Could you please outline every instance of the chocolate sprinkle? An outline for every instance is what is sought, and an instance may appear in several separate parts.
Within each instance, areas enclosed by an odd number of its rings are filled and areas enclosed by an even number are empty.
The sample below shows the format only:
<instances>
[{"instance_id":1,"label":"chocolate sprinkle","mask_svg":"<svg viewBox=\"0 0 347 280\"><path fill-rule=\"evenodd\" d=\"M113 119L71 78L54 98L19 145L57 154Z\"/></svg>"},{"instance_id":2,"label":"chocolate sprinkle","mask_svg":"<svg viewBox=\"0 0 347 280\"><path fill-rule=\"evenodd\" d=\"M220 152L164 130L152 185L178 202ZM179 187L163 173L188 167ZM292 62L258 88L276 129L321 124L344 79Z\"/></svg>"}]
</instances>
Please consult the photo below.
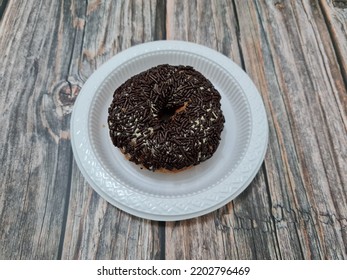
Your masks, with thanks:
<instances>
[{"instance_id":1,"label":"chocolate sprinkle","mask_svg":"<svg viewBox=\"0 0 347 280\"><path fill-rule=\"evenodd\" d=\"M160 169L171 170L178 170L198 164L208 159L215 153L220 141L220 136L223 129L225 120L221 108L220 101L221 97L210 81L205 78L201 73L188 66L173 66L165 64L150 69L132 77L115 90L112 102L108 110L108 123L113 144L120 149L133 162L153 171Z\"/></svg>"}]
</instances>

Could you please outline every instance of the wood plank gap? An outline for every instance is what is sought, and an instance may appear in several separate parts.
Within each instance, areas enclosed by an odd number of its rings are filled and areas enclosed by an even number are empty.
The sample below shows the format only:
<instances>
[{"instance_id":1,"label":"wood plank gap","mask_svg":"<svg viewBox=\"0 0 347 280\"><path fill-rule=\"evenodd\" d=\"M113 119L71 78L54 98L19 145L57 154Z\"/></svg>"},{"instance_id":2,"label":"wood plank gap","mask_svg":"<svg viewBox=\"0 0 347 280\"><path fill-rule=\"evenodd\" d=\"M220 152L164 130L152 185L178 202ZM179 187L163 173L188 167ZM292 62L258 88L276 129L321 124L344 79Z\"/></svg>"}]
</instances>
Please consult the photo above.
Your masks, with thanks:
<instances>
[{"instance_id":1,"label":"wood plank gap","mask_svg":"<svg viewBox=\"0 0 347 280\"><path fill-rule=\"evenodd\" d=\"M72 179L73 159L74 161L73 155L72 148L70 145L70 155L68 161L69 166L68 171L69 169L68 180L68 184L66 192L64 209L62 225L58 249L57 259L62 259L63 250L66 230L68 213L69 211L70 201L70 197L72 186ZM75 30L74 37L73 42L74 42L70 57L69 58L68 65L69 73L71 73L75 48L76 44L77 33ZM69 81L69 77L68 75L65 79L69 86L71 94L73 91L73 87L72 89L73 84ZM85 33L85 27L84 25L82 36L82 42L80 52L82 54L83 45L83 41ZM86 8L84 13L87 15L88 0L85 0L86 5L85 6ZM79 71L78 74L78 78L81 82L81 77Z\"/></svg>"},{"instance_id":2,"label":"wood plank gap","mask_svg":"<svg viewBox=\"0 0 347 280\"><path fill-rule=\"evenodd\" d=\"M155 28L153 36L154 40L166 40L167 38L167 5L166 0L157 0L157 4L155 8L156 9L155 14ZM165 260L166 258L166 222L161 220L158 224L159 246L160 250L159 255L159 259L161 260Z\"/></svg>"},{"instance_id":3,"label":"wood plank gap","mask_svg":"<svg viewBox=\"0 0 347 280\"><path fill-rule=\"evenodd\" d=\"M165 221L161 221L158 223L159 229L158 227L159 241L159 246L160 250L159 257L160 260L165 260L166 258L166 244L165 246L166 240L166 223Z\"/></svg>"},{"instance_id":4,"label":"wood plank gap","mask_svg":"<svg viewBox=\"0 0 347 280\"><path fill-rule=\"evenodd\" d=\"M0 22L2 18L2 17L5 12L7 5L9 2L8 0L0 0Z\"/></svg>"},{"instance_id":5,"label":"wood plank gap","mask_svg":"<svg viewBox=\"0 0 347 280\"><path fill-rule=\"evenodd\" d=\"M59 243L57 257L58 261L62 259L62 255L64 242L68 215L70 202L70 196L72 185L71 187L72 182L72 178L73 160L73 155L72 148L70 145L70 151L71 151L68 162L69 166L68 171L69 169L68 178L68 184L65 196L65 201L63 217L62 225Z\"/></svg>"},{"instance_id":6,"label":"wood plank gap","mask_svg":"<svg viewBox=\"0 0 347 280\"><path fill-rule=\"evenodd\" d=\"M166 1L162 0L158 0L155 9L156 9L155 14L155 21L154 40L165 40L167 39L166 28L167 28L166 24L167 10L167 6Z\"/></svg>"},{"instance_id":7,"label":"wood plank gap","mask_svg":"<svg viewBox=\"0 0 347 280\"><path fill-rule=\"evenodd\" d=\"M237 43L239 50L240 56L240 60L241 64L240 66L246 71L244 59L244 57L241 45L241 37L240 32L239 21L237 9L236 5L235 0L232 0L232 3L235 16L236 28Z\"/></svg>"}]
</instances>

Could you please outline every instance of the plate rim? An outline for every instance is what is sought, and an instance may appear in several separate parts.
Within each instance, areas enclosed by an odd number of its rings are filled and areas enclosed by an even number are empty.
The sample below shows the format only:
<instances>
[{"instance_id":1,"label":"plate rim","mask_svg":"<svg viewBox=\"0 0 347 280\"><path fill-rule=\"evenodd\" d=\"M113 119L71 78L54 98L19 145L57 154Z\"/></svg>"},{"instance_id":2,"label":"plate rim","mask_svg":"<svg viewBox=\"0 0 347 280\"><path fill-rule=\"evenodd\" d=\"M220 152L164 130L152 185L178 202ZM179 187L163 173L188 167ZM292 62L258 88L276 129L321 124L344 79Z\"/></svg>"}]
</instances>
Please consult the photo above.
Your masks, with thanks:
<instances>
[{"instance_id":1,"label":"plate rim","mask_svg":"<svg viewBox=\"0 0 347 280\"><path fill-rule=\"evenodd\" d=\"M115 55L99 67L86 81L76 99L73 109L70 122L71 142L74 157L79 168L83 176L94 190L109 203L126 212L139 217L152 220L165 221L174 221L188 219L204 215L218 209L234 199L247 188L258 172L265 157L268 144L268 123L264 104L261 95L246 72L229 58L221 53L205 46L190 42L174 40L165 40L163 41L153 41L133 46ZM76 127L77 111L82 102L82 98L88 97L90 102L94 99L94 95L87 96L89 90L96 92L98 88L102 84L102 80L107 78L115 69L124 63L128 60L142 54L157 51L170 51L168 50L183 51L191 53L197 53L201 56L211 61L211 56L215 62L235 78L241 88L244 89L246 82L248 89L256 100L251 102L256 102L258 107L261 118L264 139L259 151L257 163L253 169L252 174L245 179L233 194L228 196L214 204L206 208L190 212L185 214L155 213L141 211L135 208L113 199L99 186L97 179L90 176L81 157L82 156L80 146L87 143L87 139L78 139L79 130ZM253 137L254 129L253 119L251 114L252 125L251 132L251 138ZM232 66L233 74L225 68L226 65ZM100 79L97 86L93 85L93 81ZM170 198L161 197L156 199L165 200ZM249 102L249 97L245 91L247 102ZM88 116L92 106L88 106ZM239 164L242 165L243 158ZM91 148L89 153L93 153Z\"/></svg>"}]
</instances>

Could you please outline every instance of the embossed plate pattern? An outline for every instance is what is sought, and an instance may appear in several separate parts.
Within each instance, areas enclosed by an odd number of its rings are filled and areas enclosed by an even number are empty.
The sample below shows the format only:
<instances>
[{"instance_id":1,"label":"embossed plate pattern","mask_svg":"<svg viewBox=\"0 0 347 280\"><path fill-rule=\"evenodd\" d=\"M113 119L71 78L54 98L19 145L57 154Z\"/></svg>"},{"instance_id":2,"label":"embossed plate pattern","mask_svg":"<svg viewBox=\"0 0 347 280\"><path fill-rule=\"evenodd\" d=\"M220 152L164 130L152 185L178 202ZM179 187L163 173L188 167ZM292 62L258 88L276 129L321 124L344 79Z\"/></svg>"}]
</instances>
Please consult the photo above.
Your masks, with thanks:
<instances>
[{"instance_id":1,"label":"embossed plate pattern","mask_svg":"<svg viewBox=\"0 0 347 280\"><path fill-rule=\"evenodd\" d=\"M156 41L132 47L116 55L92 74L83 87L75 103L71 121L71 130L72 146L76 162L85 178L99 195L118 208L139 217L156 220L169 221L193 218L214 211L232 200L248 186L258 171L264 158L268 140L268 127L265 109L261 97L253 83L244 71L224 55L206 47L192 43L177 41ZM141 169L131 162L127 161L117 148L113 146L108 133L107 118L107 110L111 102L114 90L130 77L156 65L165 63L176 65L191 65L207 77L221 94L222 109L226 120L220 144L213 157L197 166L176 174L161 174Z\"/></svg>"}]
</instances>

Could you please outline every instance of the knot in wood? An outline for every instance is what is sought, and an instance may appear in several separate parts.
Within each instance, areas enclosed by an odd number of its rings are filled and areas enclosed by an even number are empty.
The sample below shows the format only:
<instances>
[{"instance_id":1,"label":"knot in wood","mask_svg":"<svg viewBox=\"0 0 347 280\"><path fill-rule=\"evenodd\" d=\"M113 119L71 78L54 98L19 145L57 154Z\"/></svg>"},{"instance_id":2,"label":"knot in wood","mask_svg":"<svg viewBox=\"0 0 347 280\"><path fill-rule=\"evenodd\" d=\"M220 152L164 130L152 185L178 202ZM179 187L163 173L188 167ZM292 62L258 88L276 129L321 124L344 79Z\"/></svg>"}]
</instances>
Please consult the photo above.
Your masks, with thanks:
<instances>
[{"instance_id":1,"label":"knot in wood","mask_svg":"<svg viewBox=\"0 0 347 280\"><path fill-rule=\"evenodd\" d=\"M81 89L81 88L79 85L75 84L67 83L60 88L58 95L59 100L62 106L69 106L73 105Z\"/></svg>"}]
</instances>

